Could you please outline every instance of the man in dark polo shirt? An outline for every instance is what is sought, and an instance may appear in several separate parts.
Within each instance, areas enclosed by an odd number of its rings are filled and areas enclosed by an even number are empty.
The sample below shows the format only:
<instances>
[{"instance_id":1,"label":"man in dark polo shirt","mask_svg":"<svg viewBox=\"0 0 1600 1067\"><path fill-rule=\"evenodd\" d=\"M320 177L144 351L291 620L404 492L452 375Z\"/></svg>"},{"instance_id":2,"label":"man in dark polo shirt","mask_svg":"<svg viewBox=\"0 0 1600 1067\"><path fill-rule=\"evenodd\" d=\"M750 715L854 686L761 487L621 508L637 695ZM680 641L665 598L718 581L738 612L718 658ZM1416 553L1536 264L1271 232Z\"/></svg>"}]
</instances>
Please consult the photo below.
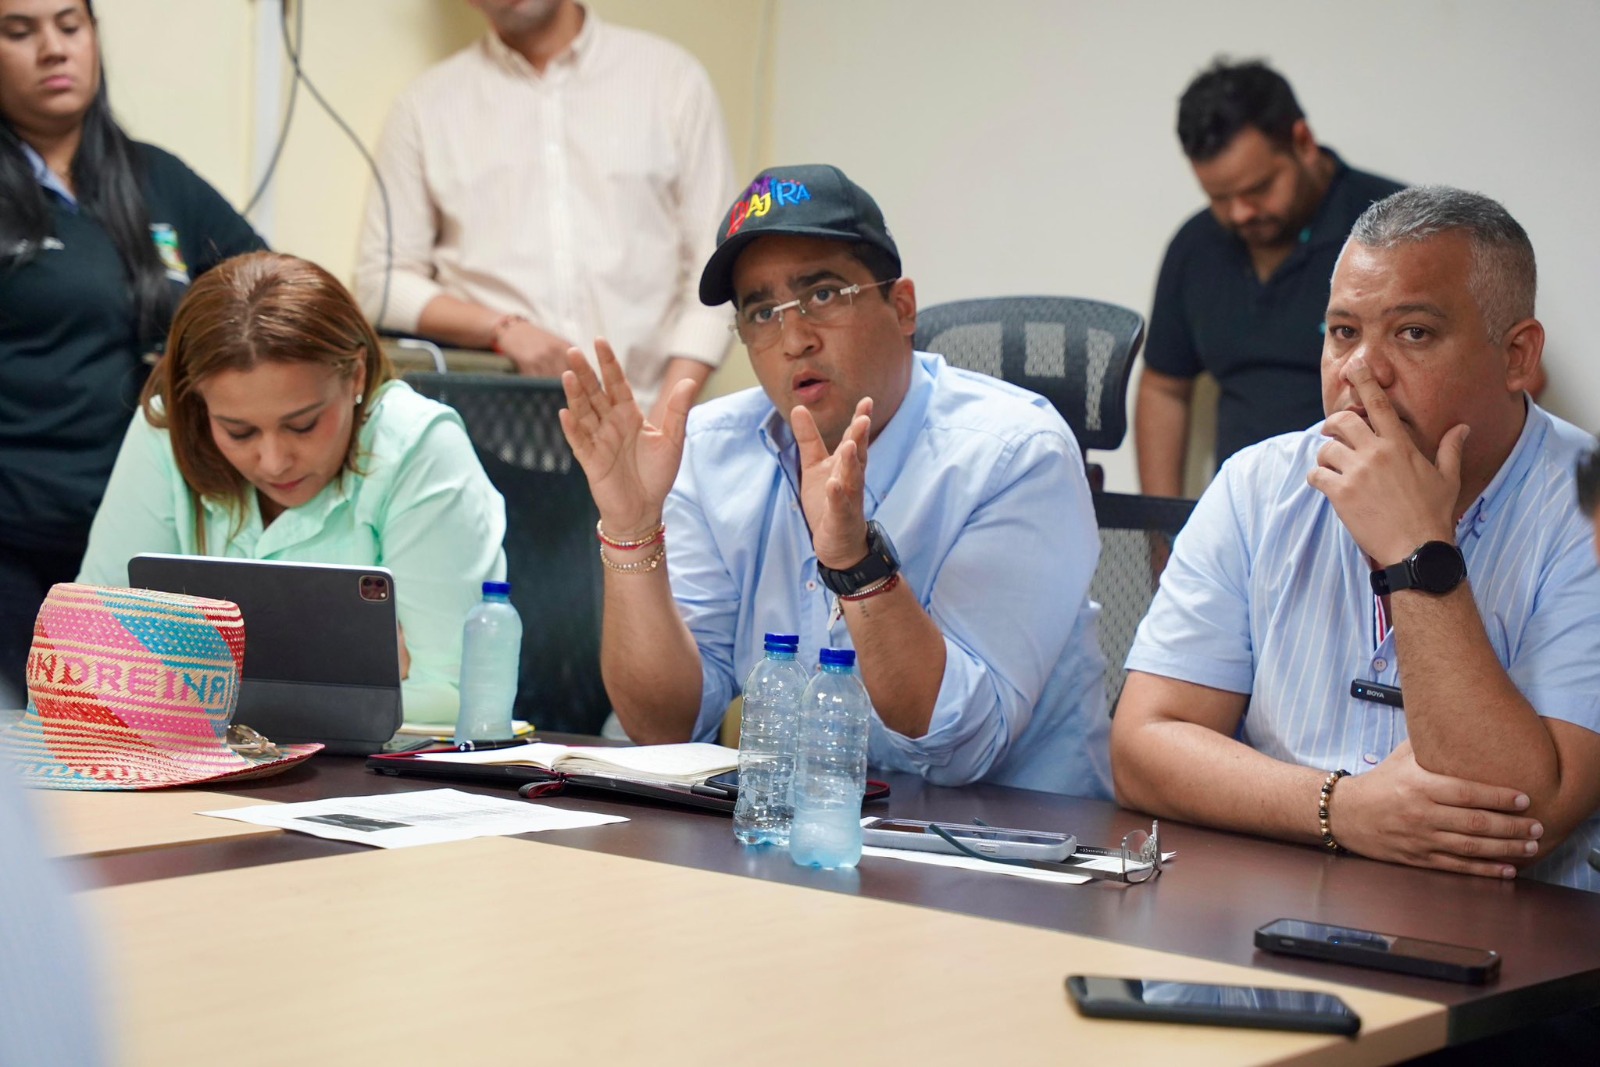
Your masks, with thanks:
<instances>
[{"instance_id":1,"label":"man in dark polo shirt","mask_svg":"<svg viewBox=\"0 0 1600 1067\"><path fill-rule=\"evenodd\" d=\"M1208 371L1222 391L1217 408L1216 460L1219 465L1240 448L1278 434L1302 429L1323 418L1319 368L1330 280L1337 257L1353 223L1369 205L1402 187L1393 181L1349 168L1335 153L1318 145L1286 79L1257 60L1232 65L1220 59L1189 84L1180 101L1177 126L1180 142L1211 205L1185 222L1169 246L1159 275L1136 404L1135 431L1141 490L1148 495L1182 496L1194 377Z\"/></svg>"}]
</instances>

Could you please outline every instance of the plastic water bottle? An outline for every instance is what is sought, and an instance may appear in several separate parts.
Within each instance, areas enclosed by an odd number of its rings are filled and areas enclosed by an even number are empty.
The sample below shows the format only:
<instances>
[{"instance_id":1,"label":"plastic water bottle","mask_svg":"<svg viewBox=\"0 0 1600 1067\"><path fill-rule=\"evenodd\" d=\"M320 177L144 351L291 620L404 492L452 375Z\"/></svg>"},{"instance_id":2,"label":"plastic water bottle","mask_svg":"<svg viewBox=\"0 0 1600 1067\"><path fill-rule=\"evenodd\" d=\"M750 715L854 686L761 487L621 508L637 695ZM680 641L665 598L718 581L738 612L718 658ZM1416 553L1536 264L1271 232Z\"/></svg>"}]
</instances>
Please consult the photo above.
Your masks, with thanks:
<instances>
[{"instance_id":1,"label":"plastic water bottle","mask_svg":"<svg viewBox=\"0 0 1600 1067\"><path fill-rule=\"evenodd\" d=\"M826 648L820 652L820 669L811 679L803 693L793 794L794 813L789 852L795 864L828 868L853 867L858 863L862 849L861 810L866 780L870 698L856 674L854 650Z\"/></svg>"},{"instance_id":2,"label":"plastic water bottle","mask_svg":"<svg viewBox=\"0 0 1600 1067\"><path fill-rule=\"evenodd\" d=\"M734 836L744 844L788 845L793 811L790 794L795 759L800 701L808 679L804 668L797 662L798 636L768 633L764 637L765 657L752 669L743 690L739 761L739 790L734 817Z\"/></svg>"},{"instance_id":3,"label":"plastic water bottle","mask_svg":"<svg viewBox=\"0 0 1600 1067\"><path fill-rule=\"evenodd\" d=\"M506 582L486 581L482 585L483 599L470 613L464 626L460 682L460 707L455 734L456 742L506 739L511 737L513 709L517 693L523 628L519 614L509 600L511 585Z\"/></svg>"}]
</instances>

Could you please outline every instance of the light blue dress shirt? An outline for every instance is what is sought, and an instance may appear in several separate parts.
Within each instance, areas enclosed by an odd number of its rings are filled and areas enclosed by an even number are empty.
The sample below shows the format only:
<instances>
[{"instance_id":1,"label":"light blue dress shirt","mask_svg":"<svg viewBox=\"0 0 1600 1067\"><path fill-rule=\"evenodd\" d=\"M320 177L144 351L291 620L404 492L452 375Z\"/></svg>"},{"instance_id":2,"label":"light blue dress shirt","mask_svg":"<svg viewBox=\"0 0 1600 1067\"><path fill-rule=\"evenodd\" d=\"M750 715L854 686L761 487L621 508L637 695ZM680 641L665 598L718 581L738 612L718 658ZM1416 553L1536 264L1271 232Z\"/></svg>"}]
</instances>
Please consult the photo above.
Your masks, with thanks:
<instances>
[{"instance_id":1,"label":"light blue dress shirt","mask_svg":"<svg viewBox=\"0 0 1600 1067\"><path fill-rule=\"evenodd\" d=\"M869 447L864 512L886 528L902 560L902 576L944 635L947 660L929 730L922 738L907 738L871 720L869 758L875 766L915 772L944 786L979 781L1085 796L1110 796L1104 665L1095 634L1098 609L1087 597L1100 546L1080 451L1068 427L1043 398L985 376L948 367L940 356L917 353L904 403ZM797 451L787 425L759 388L704 404L690 414L685 456L666 508L671 583L677 604L699 646L705 684L694 739L714 739L729 702L760 655L764 631L799 633L802 661L814 665L821 646L851 647L850 635L821 579L798 495Z\"/></svg>"},{"instance_id":2,"label":"light blue dress shirt","mask_svg":"<svg viewBox=\"0 0 1600 1067\"><path fill-rule=\"evenodd\" d=\"M1353 678L1399 685L1393 630L1377 643L1367 560L1325 497L1305 482L1326 439L1317 427L1272 439L1237 453L1207 490L1175 544L1171 561L1127 660L1128 668L1249 695L1242 736L1252 747L1278 760L1323 769L1370 770L1408 737L1404 711L1349 696ZM1504 465L1456 527L1471 587L1495 654L1518 689L1540 714L1600 732L1600 580L1590 523L1577 509L1573 466L1594 439L1530 403L1522 434ZM1527 872L1530 877L1600 891L1600 874L1587 866L1587 850L1600 842L1600 815L1579 826L1562 846Z\"/></svg>"}]
</instances>

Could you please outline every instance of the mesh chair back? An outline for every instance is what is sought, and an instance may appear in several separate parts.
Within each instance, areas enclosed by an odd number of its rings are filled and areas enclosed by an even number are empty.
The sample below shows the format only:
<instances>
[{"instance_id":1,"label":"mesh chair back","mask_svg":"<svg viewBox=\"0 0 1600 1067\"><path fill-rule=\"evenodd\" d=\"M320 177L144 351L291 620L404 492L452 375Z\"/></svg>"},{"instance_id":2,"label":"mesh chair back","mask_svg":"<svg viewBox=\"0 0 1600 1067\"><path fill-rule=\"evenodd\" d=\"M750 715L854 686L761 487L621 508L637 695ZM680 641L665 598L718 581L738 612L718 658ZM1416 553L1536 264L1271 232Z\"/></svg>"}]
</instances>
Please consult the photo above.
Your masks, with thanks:
<instances>
[{"instance_id":1,"label":"mesh chair back","mask_svg":"<svg viewBox=\"0 0 1600 1067\"><path fill-rule=\"evenodd\" d=\"M507 511L506 553L513 600L525 625L516 713L544 730L598 734L609 709L599 670L602 576L594 533L597 515L585 478L560 429L557 413L565 403L559 382L506 375L412 374L406 380L416 391L452 406L460 413L487 474L504 497Z\"/></svg>"},{"instance_id":2,"label":"mesh chair back","mask_svg":"<svg viewBox=\"0 0 1600 1067\"><path fill-rule=\"evenodd\" d=\"M1133 360L1143 343L1144 321L1139 313L1117 305L1081 298L1039 296L981 299L953 302L919 309L915 345L920 350L940 353L953 366L989 374L1047 397L1070 426L1082 449L1112 450L1118 448L1126 432L1125 394Z\"/></svg>"},{"instance_id":3,"label":"mesh chair back","mask_svg":"<svg viewBox=\"0 0 1600 1067\"><path fill-rule=\"evenodd\" d=\"M1157 587L1152 568L1152 550L1158 543L1163 551L1186 522L1196 503L1192 500L1097 492L1093 498L1100 535L1101 554L1090 588L1090 596L1102 606L1097 629L1106 664L1107 703L1113 714L1127 675L1123 667L1140 621L1147 612Z\"/></svg>"}]
</instances>

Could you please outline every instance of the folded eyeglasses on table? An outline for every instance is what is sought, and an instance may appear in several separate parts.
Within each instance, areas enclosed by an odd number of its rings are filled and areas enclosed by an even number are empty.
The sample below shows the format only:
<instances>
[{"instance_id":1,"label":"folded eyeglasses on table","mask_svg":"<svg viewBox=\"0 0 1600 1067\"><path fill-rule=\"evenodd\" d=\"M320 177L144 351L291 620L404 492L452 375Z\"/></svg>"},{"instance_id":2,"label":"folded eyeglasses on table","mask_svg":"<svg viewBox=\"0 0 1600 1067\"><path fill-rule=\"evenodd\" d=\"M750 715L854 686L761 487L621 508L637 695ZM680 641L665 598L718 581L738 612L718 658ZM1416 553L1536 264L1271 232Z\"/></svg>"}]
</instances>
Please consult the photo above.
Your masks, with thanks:
<instances>
[{"instance_id":1,"label":"folded eyeglasses on table","mask_svg":"<svg viewBox=\"0 0 1600 1067\"><path fill-rule=\"evenodd\" d=\"M1079 844L1072 855L1061 861L1047 861L1000 857L982 854L966 845L940 825L930 822L928 829L965 856L991 863L1017 866L1133 885L1150 881L1159 876L1164 864L1159 838L1159 820L1154 820L1149 831L1133 830L1123 836L1119 847L1115 848ZM1111 868L1102 864L1105 859L1119 859L1117 867ZM982 819L973 818L973 825L987 825Z\"/></svg>"}]
</instances>

